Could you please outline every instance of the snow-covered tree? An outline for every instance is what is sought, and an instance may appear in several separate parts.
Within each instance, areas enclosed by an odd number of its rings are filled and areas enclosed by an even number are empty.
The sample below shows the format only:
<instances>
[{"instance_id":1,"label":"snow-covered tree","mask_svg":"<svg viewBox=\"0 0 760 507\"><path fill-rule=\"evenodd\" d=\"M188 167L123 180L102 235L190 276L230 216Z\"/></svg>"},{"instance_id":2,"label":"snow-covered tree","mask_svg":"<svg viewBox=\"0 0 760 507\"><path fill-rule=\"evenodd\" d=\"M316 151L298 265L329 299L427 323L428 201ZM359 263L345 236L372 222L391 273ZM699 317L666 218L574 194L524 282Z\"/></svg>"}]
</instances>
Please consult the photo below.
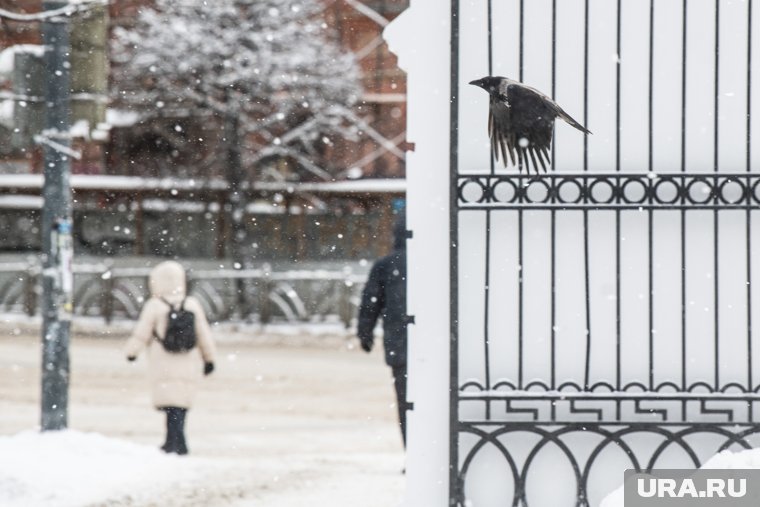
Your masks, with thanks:
<instances>
[{"instance_id":1,"label":"snow-covered tree","mask_svg":"<svg viewBox=\"0 0 760 507\"><path fill-rule=\"evenodd\" d=\"M232 117L238 125L243 168L287 167L292 175L328 178L334 172L323 155L337 136L353 139L358 133L352 107L360 95L359 70L353 56L341 50L320 15L324 5L320 0L156 0L153 8L142 9L133 27L115 29L111 50L114 67L114 101L117 106L139 112L146 121L164 118L185 118L214 121L221 126Z\"/></svg>"}]
</instances>

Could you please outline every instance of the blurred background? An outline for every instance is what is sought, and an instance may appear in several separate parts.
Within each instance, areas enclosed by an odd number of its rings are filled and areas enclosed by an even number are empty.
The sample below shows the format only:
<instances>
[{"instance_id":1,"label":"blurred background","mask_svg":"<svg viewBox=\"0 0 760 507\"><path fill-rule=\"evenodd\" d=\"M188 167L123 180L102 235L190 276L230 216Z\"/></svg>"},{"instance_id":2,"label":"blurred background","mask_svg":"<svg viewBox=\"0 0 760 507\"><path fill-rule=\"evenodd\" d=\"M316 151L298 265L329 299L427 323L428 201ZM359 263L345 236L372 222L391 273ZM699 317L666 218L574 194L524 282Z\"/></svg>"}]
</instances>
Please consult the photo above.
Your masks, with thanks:
<instances>
[{"instance_id":1,"label":"blurred background","mask_svg":"<svg viewBox=\"0 0 760 507\"><path fill-rule=\"evenodd\" d=\"M181 3L158 0L128 0L90 5L70 17L72 148L82 156L70 162L74 195L75 313L106 318L136 317L148 268L162 258L179 258L191 269L190 282L213 320L274 321L338 321L349 326L370 261L390 251L393 215L404 208L406 79L380 35L384 27L407 7L408 0L338 0ZM0 310L35 314L38 298L43 149L33 136L43 129L46 70L41 54L41 23L0 16L0 274ZM43 7L40 0L0 0L0 7L18 13L36 13Z\"/></svg>"}]
</instances>

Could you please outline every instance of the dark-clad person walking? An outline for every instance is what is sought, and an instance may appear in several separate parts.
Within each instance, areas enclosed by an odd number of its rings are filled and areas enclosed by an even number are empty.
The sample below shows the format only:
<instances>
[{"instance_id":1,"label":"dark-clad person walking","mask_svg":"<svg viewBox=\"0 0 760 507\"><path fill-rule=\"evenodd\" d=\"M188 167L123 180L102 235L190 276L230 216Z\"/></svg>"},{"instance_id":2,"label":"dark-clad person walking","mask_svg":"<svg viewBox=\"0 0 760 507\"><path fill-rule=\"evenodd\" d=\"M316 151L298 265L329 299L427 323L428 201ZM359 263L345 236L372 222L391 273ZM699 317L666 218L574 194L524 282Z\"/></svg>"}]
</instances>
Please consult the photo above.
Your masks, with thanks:
<instances>
[{"instance_id":1,"label":"dark-clad person walking","mask_svg":"<svg viewBox=\"0 0 760 507\"><path fill-rule=\"evenodd\" d=\"M139 319L125 348L127 359L133 362L142 350L147 348L148 362L148 373L152 390L152 400L155 407L166 413L166 439L161 448L164 452L182 455L189 453L184 432L186 414L195 396L201 376L210 374L214 369L215 346L211 336L211 331L201 304L195 298L186 295L186 272L178 262L166 261L159 264L151 271L149 279L150 297L143 306Z\"/></svg>"},{"instance_id":2,"label":"dark-clad person walking","mask_svg":"<svg viewBox=\"0 0 760 507\"><path fill-rule=\"evenodd\" d=\"M363 350L371 352L374 341L374 331L378 318L382 317L384 334L383 341L386 363L391 367L396 392L399 420L403 441L406 446L406 425L407 343L406 284L406 229L405 216L402 212L398 218L393 229L394 239L393 250L391 254L376 261L373 266L363 291L358 320L358 336Z\"/></svg>"}]
</instances>

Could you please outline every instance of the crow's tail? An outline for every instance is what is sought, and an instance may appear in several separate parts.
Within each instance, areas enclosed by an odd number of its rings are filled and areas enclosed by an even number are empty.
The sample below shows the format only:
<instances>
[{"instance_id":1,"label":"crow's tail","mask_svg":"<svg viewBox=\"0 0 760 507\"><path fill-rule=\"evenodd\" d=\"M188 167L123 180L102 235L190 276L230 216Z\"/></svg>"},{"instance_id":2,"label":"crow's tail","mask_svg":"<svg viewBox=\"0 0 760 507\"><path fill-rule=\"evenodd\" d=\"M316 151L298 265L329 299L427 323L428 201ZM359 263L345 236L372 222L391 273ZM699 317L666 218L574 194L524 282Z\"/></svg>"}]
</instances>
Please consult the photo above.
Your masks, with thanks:
<instances>
[{"instance_id":1,"label":"crow's tail","mask_svg":"<svg viewBox=\"0 0 760 507\"><path fill-rule=\"evenodd\" d=\"M563 110L557 106L558 116L572 126L585 134L592 134L592 133Z\"/></svg>"}]
</instances>

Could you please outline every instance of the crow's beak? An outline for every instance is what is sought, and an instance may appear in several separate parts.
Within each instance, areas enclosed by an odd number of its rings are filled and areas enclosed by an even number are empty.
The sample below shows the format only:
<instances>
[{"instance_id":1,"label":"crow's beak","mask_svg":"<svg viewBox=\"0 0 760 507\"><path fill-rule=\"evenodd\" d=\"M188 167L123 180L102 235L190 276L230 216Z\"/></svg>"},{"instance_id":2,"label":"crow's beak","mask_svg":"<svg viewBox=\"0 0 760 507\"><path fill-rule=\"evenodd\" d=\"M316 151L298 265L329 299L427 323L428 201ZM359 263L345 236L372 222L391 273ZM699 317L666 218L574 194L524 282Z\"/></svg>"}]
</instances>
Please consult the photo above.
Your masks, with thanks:
<instances>
[{"instance_id":1,"label":"crow's beak","mask_svg":"<svg viewBox=\"0 0 760 507\"><path fill-rule=\"evenodd\" d=\"M471 85L473 85L477 86L482 87L482 84L481 80L474 80L468 83Z\"/></svg>"}]
</instances>

